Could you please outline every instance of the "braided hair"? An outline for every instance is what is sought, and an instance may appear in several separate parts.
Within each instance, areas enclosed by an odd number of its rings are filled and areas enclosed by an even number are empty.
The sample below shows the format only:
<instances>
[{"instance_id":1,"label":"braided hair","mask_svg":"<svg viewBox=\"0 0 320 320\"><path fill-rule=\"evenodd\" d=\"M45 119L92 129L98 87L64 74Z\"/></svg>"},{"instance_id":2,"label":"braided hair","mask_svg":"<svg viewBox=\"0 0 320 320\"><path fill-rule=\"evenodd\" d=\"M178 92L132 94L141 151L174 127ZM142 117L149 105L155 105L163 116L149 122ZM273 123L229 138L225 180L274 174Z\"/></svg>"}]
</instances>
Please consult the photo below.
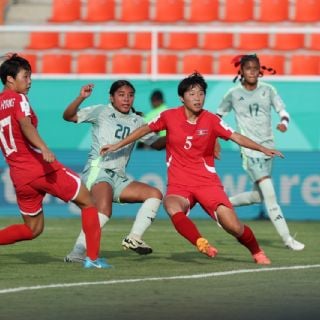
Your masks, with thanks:
<instances>
[{"instance_id":1,"label":"braided hair","mask_svg":"<svg viewBox=\"0 0 320 320\"><path fill-rule=\"evenodd\" d=\"M276 74L276 70L270 67L266 67L266 66L260 64L260 60L256 54L249 54L245 55L239 55L234 57L231 62L234 66L235 68L239 68L236 76L234 77L233 82L235 83L239 77L239 81L242 82L243 80L243 76L241 72L241 70L245 64L249 61L254 61L260 66L259 75L261 77L263 76L265 71L269 71L268 72L273 75Z\"/></svg>"}]
</instances>

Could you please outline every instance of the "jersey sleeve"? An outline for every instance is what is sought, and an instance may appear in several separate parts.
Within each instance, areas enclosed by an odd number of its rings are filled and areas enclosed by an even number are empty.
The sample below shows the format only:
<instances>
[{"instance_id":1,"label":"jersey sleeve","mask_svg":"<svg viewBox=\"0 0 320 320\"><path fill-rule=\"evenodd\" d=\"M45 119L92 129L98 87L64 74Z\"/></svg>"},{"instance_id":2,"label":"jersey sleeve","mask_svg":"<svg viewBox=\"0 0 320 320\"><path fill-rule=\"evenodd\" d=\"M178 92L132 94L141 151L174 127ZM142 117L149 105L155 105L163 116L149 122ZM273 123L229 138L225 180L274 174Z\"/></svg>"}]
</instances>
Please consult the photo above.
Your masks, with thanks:
<instances>
[{"instance_id":1,"label":"jersey sleeve","mask_svg":"<svg viewBox=\"0 0 320 320\"><path fill-rule=\"evenodd\" d=\"M168 110L166 111L164 111L159 114L152 120L148 122L148 125L150 129L154 132L157 132L168 129L166 127L166 116L168 112Z\"/></svg>"},{"instance_id":2,"label":"jersey sleeve","mask_svg":"<svg viewBox=\"0 0 320 320\"><path fill-rule=\"evenodd\" d=\"M285 110L285 104L275 88L269 84L270 92L271 103L275 111L278 113L283 110Z\"/></svg>"},{"instance_id":3,"label":"jersey sleeve","mask_svg":"<svg viewBox=\"0 0 320 320\"><path fill-rule=\"evenodd\" d=\"M23 94L18 94L18 99L16 99L15 106L15 115L16 119L20 119L29 116L31 116L31 108L27 97Z\"/></svg>"},{"instance_id":4,"label":"jersey sleeve","mask_svg":"<svg viewBox=\"0 0 320 320\"><path fill-rule=\"evenodd\" d=\"M220 116L224 116L228 114L231 111L232 107L232 92L230 89L223 98L218 108L216 113Z\"/></svg>"},{"instance_id":5,"label":"jersey sleeve","mask_svg":"<svg viewBox=\"0 0 320 320\"><path fill-rule=\"evenodd\" d=\"M227 124L219 117L215 115L214 116L214 123L217 135L219 137L225 140L229 140L230 138L230 137L234 131L234 129L232 128Z\"/></svg>"},{"instance_id":6,"label":"jersey sleeve","mask_svg":"<svg viewBox=\"0 0 320 320\"><path fill-rule=\"evenodd\" d=\"M78 119L77 122L79 123L84 122L91 123L95 123L97 118L101 111L101 109L105 106L101 105L93 105L95 106L91 106L85 107L81 109L77 112Z\"/></svg>"}]
</instances>

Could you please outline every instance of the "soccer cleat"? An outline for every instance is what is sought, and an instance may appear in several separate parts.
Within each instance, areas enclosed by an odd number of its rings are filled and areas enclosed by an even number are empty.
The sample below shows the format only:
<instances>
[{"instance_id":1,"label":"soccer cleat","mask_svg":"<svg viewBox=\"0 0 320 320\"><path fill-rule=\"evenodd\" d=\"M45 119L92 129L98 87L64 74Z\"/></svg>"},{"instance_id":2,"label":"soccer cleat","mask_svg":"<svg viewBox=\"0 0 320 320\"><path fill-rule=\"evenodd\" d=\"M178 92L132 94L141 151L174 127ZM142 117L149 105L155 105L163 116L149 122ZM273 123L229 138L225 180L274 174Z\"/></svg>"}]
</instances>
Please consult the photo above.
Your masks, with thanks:
<instances>
[{"instance_id":1,"label":"soccer cleat","mask_svg":"<svg viewBox=\"0 0 320 320\"><path fill-rule=\"evenodd\" d=\"M132 238L127 237L122 241L122 245L125 250L128 249L130 249L141 255L145 255L150 254L153 252L152 248L148 245L142 240L140 238L140 240Z\"/></svg>"},{"instance_id":2,"label":"soccer cleat","mask_svg":"<svg viewBox=\"0 0 320 320\"><path fill-rule=\"evenodd\" d=\"M256 263L262 265L270 265L271 263L270 259L266 256L263 250L261 250L257 253L252 255L255 262Z\"/></svg>"},{"instance_id":3,"label":"soccer cleat","mask_svg":"<svg viewBox=\"0 0 320 320\"><path fill-rule=\"evenodd\" d=\"M217 255L218 251L217 249L210 245L206 239L204 238L201 238L197 239L196 245L198 249L201 253L206 254L208 257L213 258Z\"/></svg>"},{"instance_id":4,"label":"soccer cleat","mask_svg":"<svg viewBox=\"0 0 320 320\"><path fill-rule=\"evenodd\" d=\"M286 247L295 251L300 251L304 249L305 245L302 243L296 240L291 236L289 236L285 242L285 245Z\"/></svg>"},{"instance_id":5,"label":"soccer cleat","mask_svg":"<svg viewBox=\"0 0 320 320\"><path fill-rule=\"evenodd\" d=\"M83 263L83 267L87 269L93 268L102 269L110 268L112 266L108 264L106 260L101 258L97 258L96 260L92 260L88 257L86 257Z\"/></svg>"},{"instance_id":6,"label":"soccer cleat","mask_svg":"<svg viewBox=\"0 0 320 320\"><path fill-rule=\"evenodd\" d=\"M64 257L64 262L70 263L73 262L81 263L85 260L86 256L86 251L85 247L81 245L77 245L68 255Z\"/></svg>"}]
</instances>

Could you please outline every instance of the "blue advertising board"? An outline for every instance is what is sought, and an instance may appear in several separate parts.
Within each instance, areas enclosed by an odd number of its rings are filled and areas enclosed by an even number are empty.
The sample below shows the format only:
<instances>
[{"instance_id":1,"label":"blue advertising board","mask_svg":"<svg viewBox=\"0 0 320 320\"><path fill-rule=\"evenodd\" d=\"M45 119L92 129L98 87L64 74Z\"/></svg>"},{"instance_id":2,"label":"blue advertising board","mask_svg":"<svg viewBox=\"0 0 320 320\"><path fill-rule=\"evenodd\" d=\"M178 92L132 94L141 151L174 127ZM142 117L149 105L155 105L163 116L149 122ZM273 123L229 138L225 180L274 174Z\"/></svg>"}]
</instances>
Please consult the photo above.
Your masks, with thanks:
<instances>
[{"instance_id":1,"label":"blue advertising board","mask_svg":"<svg viewBox=\"0 0 320 320\"><path fill-rule=\"evenodd\" d=\"M289 220L320 220L320 187L319 152L296 152L288 151L284 153L285 159L275 158L274 163L273 178L279 202L285 216ZM166 189L166 174L165 151L136 150L132 156L127 171L132 178L158 187L164 193ZM231 195L251 190L252 186L248 177L241 167L241 159L238 151L222 151L222 160L216 161L217 171L225 187L226 192ZM0 176L0 216L19 216L14 190L9 175L8 167L2 162ZM72 203L67 204L49 195L45 198L44 209L46 217L67 217L79 215L79 209ZM56 150L56 157L67 166L80 173L86 161L87 151L63 150ZM241 219L256 219L265 211L263 205L253 205L235 208ZM135 217L140 204L114 204L113 217ZM191 217L200 218L208 217L198 205L191 211ZM168 218L161 206L158 218Z\"/></svg>"}]
</instances>

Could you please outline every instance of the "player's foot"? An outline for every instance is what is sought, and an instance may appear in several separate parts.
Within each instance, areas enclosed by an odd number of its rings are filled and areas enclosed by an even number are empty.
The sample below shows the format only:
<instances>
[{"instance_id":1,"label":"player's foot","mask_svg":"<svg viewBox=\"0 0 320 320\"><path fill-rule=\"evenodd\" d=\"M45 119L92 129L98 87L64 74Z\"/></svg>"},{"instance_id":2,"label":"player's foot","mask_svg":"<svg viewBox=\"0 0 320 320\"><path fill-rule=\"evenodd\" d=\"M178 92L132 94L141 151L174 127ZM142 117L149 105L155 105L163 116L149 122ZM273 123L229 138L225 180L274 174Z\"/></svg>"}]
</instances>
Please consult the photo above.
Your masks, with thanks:
<instances>
[{"instance_id":1,"label":"player's foot","mask_svg":"<svg viewBox=\"0 0 320 320\"><path fill-rule=\"evenodd\" d=\"M68 255L64 257L64 262L74 262L81 263L85 260L86 256L86 249L81 245L77 245Z\"/></svg>"},{"instance_id":2,"label":"player's foot","mask_svg":"<svg viewBox=\"0 0 320 320\"><path fill-rule=\"evenodd\" d=\"M196 245L198 249L201 253L206 254L207 256L212 258L216 256L218 252L218 250L209 244L207 240L204 238L199 238L196 243Z\"/></svg>"},{"instance_id":3,"label":"player's foot","mask_svg":"<svg viewBox=\"0 0 320 320\"><path fill-rule=\"evenodd\" d=\"M122 242L122 245L125 250L128 249L130 249L141 255L145 255L150 254L153 252L152 248L148 245L142 240L135 239L131 237L131 238L127 236Z\"/></svg>"},{"instance_id":4,"label":"player's foot","mask_svg":"<svg viewBox=\"0 0 320 320\"><path fill-rule=\"evenodd\" d=\"M263 250L262 250L257 253L252 255L255 262L256 263L262 265L270 265L271 263L270 259L266 256Z\"/></svg>"},{"instance_id":5,"label":"player's foot","mask_svg":"<svg viewBox=\"0 0 320 320\"><path fill-rule=\"evenodd\" d=\"M110 268L112 266L108 264L106 260L101 258L97 258L96 260L92 260L88 257L86 257L83 263L83 267L87 269L93 268L102 269Z\"/></svg>"},{"instance_id":6,"label":"player's foot","mask_svg":"<svg viewBox=\"0 0 320 320\"><path fill-rule=\"evenodd\" d=\"M302 243L296 240L291 236L290 235L286 241L285 240L285 245L286 247L295 251L300 251L304 249L305 245Z\"/></svg>"}]
</instances>

